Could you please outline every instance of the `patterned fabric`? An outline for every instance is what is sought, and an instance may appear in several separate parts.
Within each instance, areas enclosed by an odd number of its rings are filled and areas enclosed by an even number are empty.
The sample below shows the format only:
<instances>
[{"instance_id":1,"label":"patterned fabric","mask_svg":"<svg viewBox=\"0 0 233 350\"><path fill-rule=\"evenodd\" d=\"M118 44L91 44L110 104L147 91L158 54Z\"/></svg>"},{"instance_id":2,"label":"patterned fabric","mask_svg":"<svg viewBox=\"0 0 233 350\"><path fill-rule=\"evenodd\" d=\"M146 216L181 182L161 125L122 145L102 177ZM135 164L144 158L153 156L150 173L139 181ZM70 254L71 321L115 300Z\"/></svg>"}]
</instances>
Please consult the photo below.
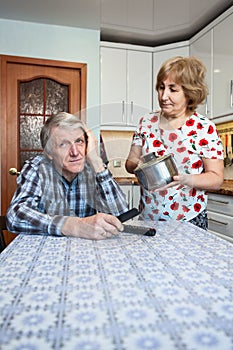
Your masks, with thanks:
<instances>
[{"instance_id":1,"label":"patterned fabric","mask_svg":"<svg viewBox=\"0 0 233 350\"><path fill-rule=\"evenodd\" d=\"M19 235L0 255L0 350L154 350L233 350L233 245L189 223L175 221L152 223L157 230L156 237L150 237L121 234L117 237L101 241L92 241L83 239L63 237Z\"/></svg>"},{"instance_id":2,"label":"patterned fabric","mask_svg":"<svg viewBox=\"0 0 233 350\"><path fill-rule=\"evenodd\" d=\"M8 228L10 232L17 233L24 232L30 234L36 234L40 233L54 235L61 235L61 229L67 216L74 216L83 217L90 216L98 212L110 213L117 216L128 210L127 204L123 193L118 185L113 179L111 173L107 169L101 173L95 174L89 165L86 163L83 171L76 176L72 183L68 183L54 168L52 162L44 156L38 156L27 161L20 174L17 180L18 186L7 213Z\"/></svg>"},{"instance_id":3,"label":"patterned fabric","mask_svg":"<svg viewBox=\"0 0 233 350\"><path fill-rule=\"evenodd\" d=\"M160 115L158 111L157 113L147 115L141 118L138 129L134 135L132 144L141 146L143 154L155 152L156 156L162 156L168 154L173 154L179 173L184 174L201 174L204 170L202 158L217 159L223 159L223 149L221 141L214 124L207 118L195 113L190 117L183 126L175 130L163 130L159 128ZM169 220L171 219L183 221L188 221L194 218L206 208L207 202L207 192L193 188L187 186L180 189L174 187L158 192L152 192L142 189L141 206L140 208L143 212L141 216L143 220Z\"/></svg>"},{"instance_id":4,"label":"patterned fabric","mask_svg":"<svg viewBox=\"0 0 233 350\"><path fill-rule=\"evenodd\" d=\"M208 228L208 221L207 212L208 211L204 210L202 212L193 219L189 221L191 223L205 230L209 229Z\"/></svg>"}]
</instances>

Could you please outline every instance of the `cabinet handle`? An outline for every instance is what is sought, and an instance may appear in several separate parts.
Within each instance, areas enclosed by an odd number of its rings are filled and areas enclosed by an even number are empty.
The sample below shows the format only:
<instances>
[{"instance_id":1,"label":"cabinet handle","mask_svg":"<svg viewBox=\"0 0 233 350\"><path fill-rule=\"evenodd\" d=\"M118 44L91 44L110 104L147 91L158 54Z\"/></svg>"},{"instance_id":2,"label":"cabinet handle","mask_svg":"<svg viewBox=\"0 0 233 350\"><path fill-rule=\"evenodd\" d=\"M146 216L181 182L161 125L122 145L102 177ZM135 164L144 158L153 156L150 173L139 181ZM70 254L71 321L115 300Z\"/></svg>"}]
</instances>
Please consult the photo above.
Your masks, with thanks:
<instances>
[{"instance_id":1,"label":"cabinet handle","mask_svg":"<svg viewBox=\"0 0 233 350\"><path fill-rule=\"evenodd\" d=\"M125 102L123 99L122 104L122 121L125 122Z\"/></svg>"},{"instance_id":2,"label":"cabinet handle","mask_svg":"<svg viewBox=\"0 0 233 350\"><path fill-rule=\"evenodd\" d=\"M226 226L224 227L228 226L228 223L224 223L220 221L212 219L213 218L209 218L208 221L213 223L216 224Z\"/></svg>"},{"instance_id":3,"label":"cabinet handle","mask_svg":"<svg viewBox=\"0 0 233 350\"><path fill-rule=\"evenodd\" d=\"M207 117L209 112L208 103L208 97L206 97L205 106L205 116Z\"/></svg>"},{"instance_id":4,"label":"cabinet handle","mask_svg":"<svg viewBox=\"0 0 233 350\"><path fill-rule=\"evenodd\" d=\"M209 204L210 203L224 205L229 205L229 202L225 201L216 200L212 199L208 199Z\"/></svg>"},{"instance_id":5,"label":"cabinet handle","mask_svg":"<svg viewBox=\"0 0 233 350\"><path fill-rule=\"evenodd\" d=\"M131 106L130 119L131 123L133 123L133 101L131 101Z\"/></svg>"},{"instance_id":6,"label":"cabinet handle","mask_svg":"<svg viewBox=\"0 0 233 350\"><path fill-rule=\"evenodd\" d=\"M133 182L132 180L131 188L131 192L132 196L131 194L132 203L132 207L134 204L134 191Z\"/></svg>"},{"instance_id":7,"label":"cabinet handle","mask_svg":"<svg viewBox=\"0 0 233 350\"><path fill-rule=\"evenodd\" d=\"M131 202L130 204L131 200L131 194L130 196L131 192L132 191L128 190L128 205L130 209L131 207Z\"/></svg>"},{"instance_id":8,"label":"cabinet handle","mask_svg":"<svg viewBox=\"0 0 233 350\"><path fill-rule=\"evenodd\" d=\"M207 116L208 112L207 98L206 96L205 105L205 116Z\"/></svg>"},{"instance_id":9,"label":"cabinet handle","mask_svg":"<svg viewBox=\"0 0 233 350\"><path fill-rule=\"evenodd\" d=\"M230 108L232 108L233 106L233 95L232 97L233 91L233 80L231 80L230 83Z\"/></svg>"}]
</instances>

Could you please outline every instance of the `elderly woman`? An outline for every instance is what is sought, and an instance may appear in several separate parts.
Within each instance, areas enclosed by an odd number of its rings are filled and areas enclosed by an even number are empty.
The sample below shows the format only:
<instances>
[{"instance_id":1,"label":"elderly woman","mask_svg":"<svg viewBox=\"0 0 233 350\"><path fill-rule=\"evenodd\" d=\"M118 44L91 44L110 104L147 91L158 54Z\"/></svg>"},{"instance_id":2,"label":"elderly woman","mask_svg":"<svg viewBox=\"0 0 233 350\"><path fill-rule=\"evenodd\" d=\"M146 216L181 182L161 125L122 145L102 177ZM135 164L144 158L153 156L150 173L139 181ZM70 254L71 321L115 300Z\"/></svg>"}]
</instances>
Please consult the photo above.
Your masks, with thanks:
<instances>
[{"instance_id":1,"label":"elderly woman","mask_svg":"<svg viewBox=\"0 0 233 350\"><path fill-rule=\"evenodd\" d=\"M204 80L206 71L205 67L201 61L194 57L175 57L166 61L159 70L157 77L156 89L158 93L158 99L161 110L151 114L143 116L134 135L129 155L126 164L127 171L132 173L141 161L140 157L153 151L157 157L171 153L177 165L179 174L173 177L174 182L153 192L148 191L144 188L141 189L141 198L140 207L142 211L141 218L145 220L172 220L188 221L202 228L207 230L207 215L206 211L207 201L207 191L219 188L223 181L223 147L215 126L208 118L201 115L196 111L197 106L206 100L207 92L207 87Z\"/></svg>"}]
</instances>

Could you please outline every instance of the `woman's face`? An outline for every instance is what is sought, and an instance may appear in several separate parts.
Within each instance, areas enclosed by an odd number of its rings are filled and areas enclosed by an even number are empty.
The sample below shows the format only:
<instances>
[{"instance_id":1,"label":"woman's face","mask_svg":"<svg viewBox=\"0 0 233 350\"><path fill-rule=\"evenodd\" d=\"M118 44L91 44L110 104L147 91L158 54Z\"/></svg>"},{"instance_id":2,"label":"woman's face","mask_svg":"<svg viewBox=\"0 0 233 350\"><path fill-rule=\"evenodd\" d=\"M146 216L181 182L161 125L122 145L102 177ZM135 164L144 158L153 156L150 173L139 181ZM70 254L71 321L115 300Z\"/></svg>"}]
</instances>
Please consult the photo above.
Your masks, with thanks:
<instances>
[{"instance_id":1,"label":"woman's face","mask_svg":"<svg viewBox=\"0 0 233 350\"><path fill-rule=\"evenodd\" d=\"M181 85L175 83L169 75L168 76L164 81L162 81L158 88L158 99L160 107L165 116L172 117L178 117L183 116L186 114L187 104L187 99L184 93L183 89Z\"/></svg>"}]
</instances>

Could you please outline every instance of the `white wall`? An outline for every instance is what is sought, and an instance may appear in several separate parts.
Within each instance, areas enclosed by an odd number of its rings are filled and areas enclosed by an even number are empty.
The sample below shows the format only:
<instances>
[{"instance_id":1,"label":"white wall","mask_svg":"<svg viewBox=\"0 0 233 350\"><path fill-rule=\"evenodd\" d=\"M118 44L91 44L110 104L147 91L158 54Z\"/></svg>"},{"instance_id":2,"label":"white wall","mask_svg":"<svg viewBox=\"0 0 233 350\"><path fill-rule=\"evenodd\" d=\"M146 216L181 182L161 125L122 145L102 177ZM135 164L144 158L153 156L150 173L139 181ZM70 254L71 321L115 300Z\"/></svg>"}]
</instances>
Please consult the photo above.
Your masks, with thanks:
<instances>
[{"instance_id":1,"label":"white wall","mask_svg":"<svg viewBox=\"0 0 233 350\"><path fill-rule=\"evenodd\" d=\"M78 28L39 24L25 22L0 19L0 54L38 58L87 63L87 125L94 130L97 137L99 129L100 121L99 111L100 91L100 60L99 56L100 34L99 30L90 30ZM0 200L0 209L1 207L1 198Z\"/></svg>"},{"instance_id":2,"label":"white wall","mask_svg":"<svg viewBox=\"0 0 233 350\"><path fill-rule=\"evenodd\" d=\"M70 27L40 24L25 22L0 19L0 54L49 59L87 63L87 122L88 126L94 128L99 127L99 115L98 110L100 89L99 85L100 80L99 57L100 34L99 30L92 30Z\"/></svg>"}]
</instances>

